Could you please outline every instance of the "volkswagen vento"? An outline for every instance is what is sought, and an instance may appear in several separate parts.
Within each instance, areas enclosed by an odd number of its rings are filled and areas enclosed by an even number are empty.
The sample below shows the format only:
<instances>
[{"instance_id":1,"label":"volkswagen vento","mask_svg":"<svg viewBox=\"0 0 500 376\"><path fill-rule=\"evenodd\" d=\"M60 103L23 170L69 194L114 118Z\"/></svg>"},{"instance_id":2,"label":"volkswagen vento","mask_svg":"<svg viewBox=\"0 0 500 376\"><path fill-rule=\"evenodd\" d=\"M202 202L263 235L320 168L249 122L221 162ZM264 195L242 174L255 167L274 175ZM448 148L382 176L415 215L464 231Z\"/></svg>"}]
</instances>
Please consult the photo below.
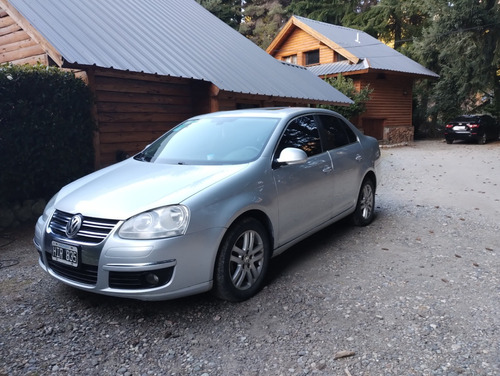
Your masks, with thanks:
<instances>
[{"instance_id":1,"label":"volkswagen vento","mask_svg":"<svg viewBox=\"0 0 500 376\"><path fill-rule=\"evenodd\" d=\"M165 300L212 290L218 297L231 301L247 300L263 287L271 259L313 233L347 216L356 225L366 226L373 220L380 154L378 142L374 138L364 135L345 118L329 110L306 108L267 108L213 113L190 118L166 133L135 156L79 179L62 188L49 202L36 224L34 242L39 254L39 265L51 276L75 288L107 295L144 300Z\"/></svg>"}]
</instances>

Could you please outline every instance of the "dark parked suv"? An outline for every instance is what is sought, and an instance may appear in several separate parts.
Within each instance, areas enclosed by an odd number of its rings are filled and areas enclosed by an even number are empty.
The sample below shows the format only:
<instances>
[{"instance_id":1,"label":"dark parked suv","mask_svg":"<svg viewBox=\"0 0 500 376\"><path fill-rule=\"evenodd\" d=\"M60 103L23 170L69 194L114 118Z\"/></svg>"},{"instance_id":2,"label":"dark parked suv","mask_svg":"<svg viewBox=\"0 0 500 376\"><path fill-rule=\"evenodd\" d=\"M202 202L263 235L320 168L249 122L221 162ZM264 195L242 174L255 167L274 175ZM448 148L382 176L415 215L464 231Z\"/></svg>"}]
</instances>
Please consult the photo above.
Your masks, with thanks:
<instances>
[{"instance_id":1,"label":"dark parked suv","mask_svg":"<svg viewBox=\"0 0 500 376\"><path fill-rule=\"evenodd\" d=\"M499 137L499 126L494 118L488 115L462 115L454 119L446 124L444 135L447 143L452 144L454 140L474 140L481 144L483 144L490 140L497 140Z\"/></svg>"}]
</instances>

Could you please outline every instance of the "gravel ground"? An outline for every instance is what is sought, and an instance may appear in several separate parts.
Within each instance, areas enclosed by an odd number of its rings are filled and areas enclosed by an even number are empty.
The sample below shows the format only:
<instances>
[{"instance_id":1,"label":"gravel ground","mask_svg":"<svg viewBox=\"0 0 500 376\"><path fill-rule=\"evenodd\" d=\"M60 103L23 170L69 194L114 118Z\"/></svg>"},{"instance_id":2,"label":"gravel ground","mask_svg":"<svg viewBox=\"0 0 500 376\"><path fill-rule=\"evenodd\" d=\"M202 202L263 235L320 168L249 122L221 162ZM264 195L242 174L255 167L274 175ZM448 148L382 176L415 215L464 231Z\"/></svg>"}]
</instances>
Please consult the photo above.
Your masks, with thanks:
<instances>
[{"instance_id":1,"label":"gravel ground","mask_svg":"<svg viewBox=\"0 0 500 376\"><path fill-rule=\"evenodd\" d=\"M52 279L38 268L36 252L31 243L33 226L2 234L0 241L0 375L249 375L500 375L500 193L500 142L481 145L459 143L447 145L440 141L420 141L409 146L383 149L382 165L383 179L377 194L377 219L367 228L353 228L343 223L335 225L302 242L274 261L268 286L253 299L236 304L219 301L207 294L171 301L148 303L93 295L70 288Z\"/></svg>"}]
</instances>

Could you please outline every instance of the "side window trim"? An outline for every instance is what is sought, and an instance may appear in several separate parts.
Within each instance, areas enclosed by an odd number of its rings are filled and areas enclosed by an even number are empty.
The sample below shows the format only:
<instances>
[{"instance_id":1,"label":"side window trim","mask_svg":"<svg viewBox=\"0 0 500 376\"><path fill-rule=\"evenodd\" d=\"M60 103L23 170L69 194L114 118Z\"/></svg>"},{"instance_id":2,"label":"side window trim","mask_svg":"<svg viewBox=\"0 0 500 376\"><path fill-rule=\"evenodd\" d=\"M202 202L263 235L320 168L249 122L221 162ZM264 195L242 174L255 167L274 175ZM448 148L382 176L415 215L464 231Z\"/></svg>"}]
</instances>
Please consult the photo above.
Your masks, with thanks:
<instances>
[{"instance_id":1,"label":"side window trim","mask_svg":"<svg viewBox=\"0 0 500 376\"><path fill-rule=\"evenodd\" d=\"M308 158L315 155L321 154L327 150L323 142L322 132L322 128L321 123L318 118L316 114L309 114L305 113L307 114L302 114L291 119L287 124L282 133L280 138L277 143L275 147L274 155L273 159L279 158L279 153L284 149L279 146L281 146L286 133L292 123L298 119L305 117L310 117L313 121L316 128L318 140L319 140L320 151L313 154L309 153L301 147L300 148L308 154ZM296 147L298 146L293 146Z\"/></svg>"}]
</instances>

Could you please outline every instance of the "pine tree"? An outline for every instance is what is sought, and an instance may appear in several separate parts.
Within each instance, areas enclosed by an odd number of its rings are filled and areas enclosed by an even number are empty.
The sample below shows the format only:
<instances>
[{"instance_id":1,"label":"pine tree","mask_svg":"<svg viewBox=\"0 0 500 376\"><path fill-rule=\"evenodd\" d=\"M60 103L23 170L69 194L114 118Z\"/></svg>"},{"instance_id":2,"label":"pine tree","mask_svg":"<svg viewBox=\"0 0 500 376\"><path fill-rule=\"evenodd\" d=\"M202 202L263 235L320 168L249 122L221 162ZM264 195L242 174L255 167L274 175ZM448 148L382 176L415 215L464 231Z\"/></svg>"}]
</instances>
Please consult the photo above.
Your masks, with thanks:
<instances>
[{"instance_id":1,"label":"pine tree","mask_svg":"<svg viewBox=\"0 0 500 376\"><path fill-rule=\"evenodd\" d=\"M346 20L351 20L357 17L357 16L379 2L376 0L347 0L343 1L333 0L292 0L288 10L292 14L340 26L345 25Z\"/></svg>"},{"instance_id":2,"label":"pine tree","mask_svg":"<svg viewBox=\"0 0 500 376\"><path fill-rule=\"evenodd\" d=\"M208 10L213 14L230 26L237 30L239 29L242 19L242 0L195 0L200 4Z\"/></svg>"},{"instance_id":3,"label":"pine tree","mask_svg":"<svg viewBox=\"0 0 500 376\"><path fill-rule=\"evenodd\" d=\"M268 46L278 33L280 28L285 24L289 17L286 9L291 0L245 0L243 10L243 19L239 31L259 46L264 49Z\"/></svg>"},{"instance_id":4,"label":"pine tree","mask_svg":"<svg viewBox=\"0 0 500 376\"><path fill-rule=\"evenodd\" d=\"M405 45L411 44L414 37L421 35L421 30L425 24L426 18L425 14L422 12L417 0L410 1L392 0L381 0L375 2L372 6L359 13L344 18L345 26L358 28L383 41L391 45L398 50Z\"/></svg>"},{"instance_id":5,"label":"pine tree","mask_svg":"<svg viewBox=\"0 0 500 376\"><path fill-rule=\"evenodd\" d=\"M415 51L425 65L440 75L440 80L426 88L421 88L422 101L432 104L427 114L432 116L436 122L442 122L460 113L473 112L488 112L498 117L500 113L500 83L499 79L500 61L500 6L496 0L458 0L451 3L444 0L422 0L432 21L424 30L423 36L415 44Z\"/></svg>"}]
</instances>

